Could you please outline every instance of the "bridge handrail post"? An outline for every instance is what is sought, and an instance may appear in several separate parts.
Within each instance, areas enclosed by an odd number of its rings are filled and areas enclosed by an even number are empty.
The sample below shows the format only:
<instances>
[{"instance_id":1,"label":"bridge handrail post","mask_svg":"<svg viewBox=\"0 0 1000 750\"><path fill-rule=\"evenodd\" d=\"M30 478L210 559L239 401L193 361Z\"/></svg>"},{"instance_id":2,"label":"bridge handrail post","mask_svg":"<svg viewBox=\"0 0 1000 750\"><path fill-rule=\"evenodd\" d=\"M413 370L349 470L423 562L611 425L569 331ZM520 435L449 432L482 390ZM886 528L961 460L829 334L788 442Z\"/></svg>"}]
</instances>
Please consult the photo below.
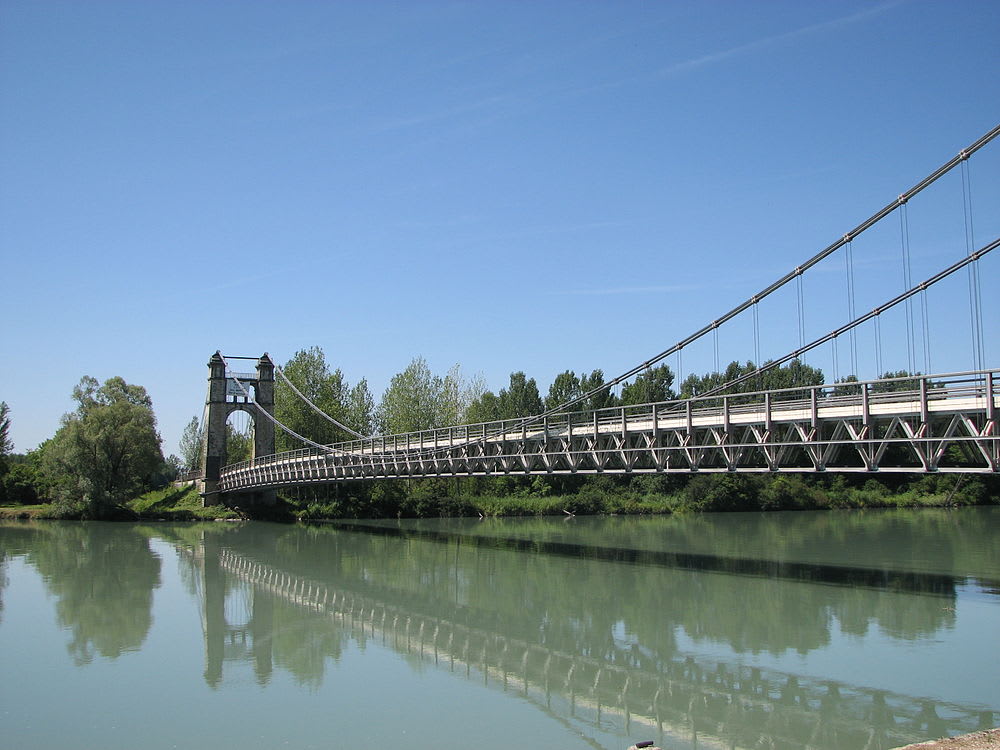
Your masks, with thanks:
<instances>
[{"instance_id":1,"label":"bridge handrail post","mask_svg":"<svg viewBox=\"0 0 1000 750\"><path fill-rule=\"evenodd\" d=\"M622 437L623 439L627 438L627 416L626 411L627 407L623 405L621 408L621 423Z\"/></svg>"},{"instance_id":2,"label":"bridge handrail post","mask_svg":"<svg viewBox=\"0 0 1000 750\"><path fill-rule=\"evenodd\" d=\"M986 399L987 420L994 424L994 429L996 429L996 422L997 418L994 391L994 371L987 371L985 383Z\"/></svg>"},{"instance_id":3,"label":"bridge handrail post","mask_svg":"<svg viewBox=\"0 0 1000 750\"><path fill-rule=\"evenodd\" d=\"M819 421L818 414L818 386L812 386L810 389L810 421L811 427L814 431L818 426Z\"/></svg>"},{"instance_id":4,"label":"bridge handrail post","mask_svg":"<svg viewBox=\"0 0 1000 750\"><path fill-rule=\"evenodd\" d=\"M730 399L728 395L724 395L723 398L723 428L725 433L728 433L730 429L730 421L731 417L730 406Z\"/></svg>"},{"instance_id":5,"label":"bridge handrail post","mask_svg":"<svg viewBox=\"0 0 1000 750\"><path fill-rule=\"evenodd\" d=\"M765 428L768 433L770 433L772 429L772 395L770 391L764 393L765 423ZM768 440L771 439L769 434Z\"/></svg>"},{"instance_id":6,"label":"bridge handrail post","mask_svg":"<svg viewBox=\"0 0 1000 750\"><path fill-rule=\"evenodd\" d=\"M869 382L861 383L862 415L862 422L865 427L869 426L870 422L870 409Z\"/></svg>"},{"instance_id":7,"label":"bridge handrail post","mask_svg":"<svg viewBox=\"0 0 1000 750\"><path fill-rule=\"evenodd\" d=\"M927 376L920 378L919 384L920 400L921 422L929 431L929 413Z\"/></svg>"},{"instance_id":8,"label":"bridge handrail post","mask_svg":"<svg viewBox=\"0 0 1000 750\"><path fill-rule=\"evenodd\" d=\"M659 436L659 426L658 421L659 417L658 408L658 404L654 403L652 406L652 433L654 444L655 446Z\"/></svg>"}]
</instances>

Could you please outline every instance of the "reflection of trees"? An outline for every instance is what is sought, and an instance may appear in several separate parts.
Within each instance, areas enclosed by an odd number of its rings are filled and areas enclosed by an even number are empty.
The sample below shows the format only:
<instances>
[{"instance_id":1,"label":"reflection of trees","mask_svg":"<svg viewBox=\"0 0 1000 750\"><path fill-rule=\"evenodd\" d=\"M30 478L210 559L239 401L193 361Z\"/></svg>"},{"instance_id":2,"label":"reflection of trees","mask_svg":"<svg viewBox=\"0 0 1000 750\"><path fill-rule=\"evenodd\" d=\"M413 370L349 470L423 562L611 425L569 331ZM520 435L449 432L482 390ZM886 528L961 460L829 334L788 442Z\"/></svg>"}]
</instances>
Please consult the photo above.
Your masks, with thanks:
<instances>
[{"instance_id":1,"label":"reflection of trees","mask_svg":"<svg viewBox=\"0 0 1000 750\"><path fill-rule=\"evenodd\" d=\"M6 550L0 549L0 622L2 622L2 618L4 606L3 601L3 592L9 581L7 574L7 562L9 558Z\"/></svg>"},{"instance_id":2,"label":"reflection of trees","mask_svg":"<svg viewBox=\"0 0 1000 750\"><path fill-rule=\"evenodd\" d=\"M954 587L939 575L906 574L902 593L892 587L799 585L761 575L707 575L666 566L610 564L602 559L588 559L586 546L580 546L580 558L567 554L524 554L522 545L508 550L497 538L442 535L426 538L419 533L397 528L368 529L370 533L346 534L324 526L280 532L264 553L255 539L245 547L250 555L288 572L314 580L319 572L323 580L410 611L453 617L469 625L577 654L615 661L628 660L635 651L644 659L663 660L676 657L675 634L679 629L694 640L725 643L736 652L807 653L828 644L835 620L847 632L864 633L872 623L893 637L910 638L953 625L954 613L946 604L954 598ZM796 578L807 577L810 566L793 571ZM231 538L234 550L243 546L243 536ZM871 582L872 571L861 571L861 580ZM925 590L938 595L929 597L917 592ZM545 550L543 540L533 543Z\"/></svg>"},{"instance_id":3,"label":"reflection of trees","mask_svg":"<svg viewBox=\"0 0 1000 750\"><path fill-rule=\"evenodd\" d=\"M515 523L511 535L499 524L365 524L366 533L346 533L335 528L250 525L229 533L219 543L219 570L227 592L243 587L246 611L270 611L269 620L253 616L225 658L252 660L263 654L305 686L319 685L349 639L377 638L420 670L431 664L521 693L545 712L600 727L611 716L644 716L744 747L892 747L924 737L940 707L902 695L885 695L861 685L842 684L750 666L741 657L721 661L677 648L679 633L696 642L726 645L737 653L807 653L827 645L837 622L844 632L864 634L872 625L893 638L911 639L954 625L954 579L947 575L875 567L874 534L857 550L832 544L820 550L822 536L836 536L836 524L794 526L782 542L777 526L760 529L775 542L769 558L752 559L737 527L702 527L729 556L708 556L698 535L686 536L682 522L665 525L671 554L650 554L653 543L636 524L634 545L628 546L628 524L589 524ZM974 710L946 719L948 732L976 729ZM865 568L849 566L855 551L873 566ZM615 535L623 536L620 547L607 549ZM919 532L910 543L927 543ZM231 642L238 612L229 624Z\"/></svg>"},{"instance_id":4,"label":"reflection of trees","mask_svg":"<svg viewBox=\"0 0 1000 750\"><path fill-rule=\"evenodd\" d=\"M122 652L138 648L145 639L152 621L151 611L153 591L160 583L160 560L150 549L148 538L122 525L107 526L99 524L54 524L47 524L27 553L27 559L41 574L50 593L57 598L56 610L59 625L73 633L67 648L77 664L89 663L96 653L108 658L117 658Z\"/></svg>"},{"instance_id":5,"label":"reflection of trees","mask_svg":"<svg viewBox=\"0 0 1000 750\"><path fill-rule=\"evenodd\" d=\"M317 688L322 684L328 660L339 661L347 638L335 620L315 612L303 612L301 608L280 600L274 600L274 628L271 636L274 662L293 675L299 684ZM268 595L258 589L254 593L255 597Z\"/></svg>"},{"instance_id":6,"label":"reflection of trees","mask_svg":"<svg viewBox=\"0 0 1000 750\"><path fill-rule=\"evenodd\" d=\"M633 517L577 518L570 523L555 522L551 519L492 519L485 522L458 520L441 523L414 522L405 528L441 531L468 536L531 540L535 544L563 542L598 548L627 551L656 550L692 554L703 554L733 561L788 561L854 568L933 572L962 577L991 577L1000 569L1000 545L992 544L990 515L997 512L990 508L971 508L958 511L941 509L676 515L637 519Z\"/></svg>"},{"instance_id":7,"label":"reflection of trees","mask_svg":"<svg viewBox=\"0 0 1000 750\"><path fill-rule=\"evenodd\" d=\"M19 521L9 522L0 522L0 620L2 620L3 604L3 590L9 582L7 575L7 564L13 558L24 555L31 547L38 536L42 533L38 524Z\"/></svg>"},{"instance_id":8,"label":"reflection of trees","mask_svg":"<svg viewBox=\"0 0 1000 750\"><path fill-rule=\"evenodd\" d=\"M679 618L670 610L662 618L641 612L632 620L619 609L601 610L608 599L573 611L581 616L560 616L567 608L557 593L559 586L577 594L599 582L587 570L588 566L627 583L622 589L629 598L629 575L642 582L644 571L590 560L580 561L580 582L561 578L544 589L537 588L533 568L549 560L571 565L571 561L558 557L517 555L483 547L451 545L382 536L336 535L342 561L358 560L356 576L323 578L321 566L302 563L315 553L322 554L322 535L292 533L273 546L272 550L296 548L304 573L293 572L293 559L274 564L281 554L266 554L263 549L223 550L219 565L231 579L254 591L254 604L265 590L293 616L296 609L306 614L288 628L297 632L318 627L313 643L301 644L295 653L305 659L296 676L322 680L323 638L332 622L359 642L371 635L398 652L417 670L431 664L520 693L547 713L601 728L616 716L627 724L630 716L727 740L727 746L791 748L895 747L929 735L932 725L937 735L991 725L971 709L936 720L938 705L903 696L874 690L681 653L667 645ZM503 603L510 579L523 581L521 601L531 612L523 620ZM679 578L661 602L677 597L682 587L722 577L669 570ZM651 634L667 633L663 647L655 650L638 625L649 622ZM386 587L385 569L411 582L400 589ZM832 621L831 608L817 592L816 607ZM821 592L833 587L791 585L787 589ZM718 614L717 604L714 609L692 619L695 625ZM553 599L536 608L536 594L553 593ZM751 585L774 587L773 580L742 579ZM757 587L744 598L747 603L770 588ZM867 591L870 596L891 600L892 592ZM363 546L373 557L363 560L354 553ZM682 610L699 597L679 601ZM745 630L755 636L758 625L750 624ZM719 599L729 598L733 590L723 589ZM655 571L646 571L656 585Z\"/></svg>"}]
</instances>

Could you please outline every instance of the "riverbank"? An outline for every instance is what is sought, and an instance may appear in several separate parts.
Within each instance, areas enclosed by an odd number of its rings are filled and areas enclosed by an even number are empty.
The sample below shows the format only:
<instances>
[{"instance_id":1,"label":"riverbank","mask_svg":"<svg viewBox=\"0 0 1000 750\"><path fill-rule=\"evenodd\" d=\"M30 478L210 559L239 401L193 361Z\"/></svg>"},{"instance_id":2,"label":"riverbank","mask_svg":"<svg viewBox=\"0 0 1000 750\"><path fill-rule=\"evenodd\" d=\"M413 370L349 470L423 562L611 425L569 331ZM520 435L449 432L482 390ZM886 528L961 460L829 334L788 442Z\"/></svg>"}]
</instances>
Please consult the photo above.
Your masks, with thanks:
<instances>
[{"instance_id":1,"label":"riverbank","mask_svg":"<svg viewBox=\"0 0 1000 750\"><path fill-rule=\"evenodd\" d=\"M204 507L194 485L170 486L144 494L120 507L108 520L228 520L251 517L283 521L310 521L360 518L513 517L580 515L658 515L708 512L904 508L942 508L1000 504L997 478L960 475L926 475L889 487L887 478L832 476L725 474L701 474L692 476L583 477L558 480L542 478L493 478L482 480L388 480L370 485L328 486L280 491L278 505L265 508ZM53 504L0 506L0 519L73 519Z\"/></svg>"},{"instance_id":2,"label":"riverbank","mask_svg":"<svg viewBox=\"0 0 1000 750\"><path fill-rule=\"evenodd\" d=\"M913 744L899 748L895 750L995 750L1000 747L1000 728L991 730L976 732L960 736Z\"/></svg>"},{"instance_id":3,"label":"riverbank","mask_svg":"<svg viewBox=\"0 0 1000 750\"><path fill-rule=\"evenodd\" d=\"M128 521L143 520L178 521L233 520L247 517L237 510L219 506L203 507L201 497L192 485L180 487L172 486L146 493L126 503L109 520L124 520ZM10 505L0 506L0 520L79 520L62 514L55 504L38 504L34 505Z\"/></svg>"},{"instance_id":4,"label":"riverbank","mask_svg":"<svg viewBox=\"0 0 1000 750\"><path fill-rule=\"evenodd\" d=\"M464 480L387 480L372 487L358 486L294 489L278 493L294 516L303 520L402 517L406 518L539 516L548 515L649 515L694 512L956 507L1000 504L1000 485L995 477L970 477L966 475L923 475L911 480L890 477L780 474L769 475L715 473L691 475L594 476L549 479L507 477Z\"/></svg>"}]
</instances>

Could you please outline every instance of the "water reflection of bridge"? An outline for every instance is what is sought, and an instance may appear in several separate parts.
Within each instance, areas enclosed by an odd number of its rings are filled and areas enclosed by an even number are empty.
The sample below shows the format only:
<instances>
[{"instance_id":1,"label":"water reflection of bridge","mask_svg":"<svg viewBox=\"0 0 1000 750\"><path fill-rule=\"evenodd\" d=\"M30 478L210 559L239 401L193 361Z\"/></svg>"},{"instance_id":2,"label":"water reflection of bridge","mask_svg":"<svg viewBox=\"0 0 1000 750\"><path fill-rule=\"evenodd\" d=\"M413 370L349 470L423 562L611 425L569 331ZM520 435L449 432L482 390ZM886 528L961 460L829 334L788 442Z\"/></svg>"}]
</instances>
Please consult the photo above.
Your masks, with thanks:
<instances>
[{"instance_id":1,"label":"water reflection of bridge","mask_svg":"<svg viewBox=\"0 0 1000 750\"><path fill-rule=\"evenodd\" d=\"M535 642L504 635L484 627L418 611L374 596L300 576L224 547L204 557L205 572L206 679L221 680L223 659L254 660L259 676L270 669L270 616L276 599L334 620L348 635L363 642L369 638L410 657L521 696L555 718L600 733L631 737L654 736L672 746L706 744L733 747L889 748L932 737L956 734L993 726L991 711L781 672L713 661L695 655L657 656L639 644L605 653L573 653L540 640ZM235 577L247 587L245 626L235 628L226 624L226 587L221 574Z\"/></svg>"}]
</instances>

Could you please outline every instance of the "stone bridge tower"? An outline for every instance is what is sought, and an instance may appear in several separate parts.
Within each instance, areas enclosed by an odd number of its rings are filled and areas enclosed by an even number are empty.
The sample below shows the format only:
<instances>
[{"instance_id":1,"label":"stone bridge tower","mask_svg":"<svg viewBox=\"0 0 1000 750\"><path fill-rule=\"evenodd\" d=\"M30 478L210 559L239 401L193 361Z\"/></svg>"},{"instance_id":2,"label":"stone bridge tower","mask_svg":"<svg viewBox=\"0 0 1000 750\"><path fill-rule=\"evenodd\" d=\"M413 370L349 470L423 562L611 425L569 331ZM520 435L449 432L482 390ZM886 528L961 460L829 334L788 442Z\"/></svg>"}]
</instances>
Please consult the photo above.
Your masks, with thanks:
<instances>
[{"instance_id":1,"label":"stone bridge tower","mask_svg":"<svg viewBox=\"0 0 1000 750\"><path fill-rule=\"evenodd\" d=\"M264 353L256 362L256 371L252 373L231 373L227 378L225 362L218 350L208 361L209 373L201 456L204 475L199 485L204 505L243 503L259 503L270 504L274 502L274 491L249 493L222 493L219 489L220 470L226 463L227 419L234 411L242 411L250 415L253 422L253 458L273 454L275 450L274 422L259 414L259 409L274 415L274 365L268 354Z\"/></svg>"}]
</instances>

